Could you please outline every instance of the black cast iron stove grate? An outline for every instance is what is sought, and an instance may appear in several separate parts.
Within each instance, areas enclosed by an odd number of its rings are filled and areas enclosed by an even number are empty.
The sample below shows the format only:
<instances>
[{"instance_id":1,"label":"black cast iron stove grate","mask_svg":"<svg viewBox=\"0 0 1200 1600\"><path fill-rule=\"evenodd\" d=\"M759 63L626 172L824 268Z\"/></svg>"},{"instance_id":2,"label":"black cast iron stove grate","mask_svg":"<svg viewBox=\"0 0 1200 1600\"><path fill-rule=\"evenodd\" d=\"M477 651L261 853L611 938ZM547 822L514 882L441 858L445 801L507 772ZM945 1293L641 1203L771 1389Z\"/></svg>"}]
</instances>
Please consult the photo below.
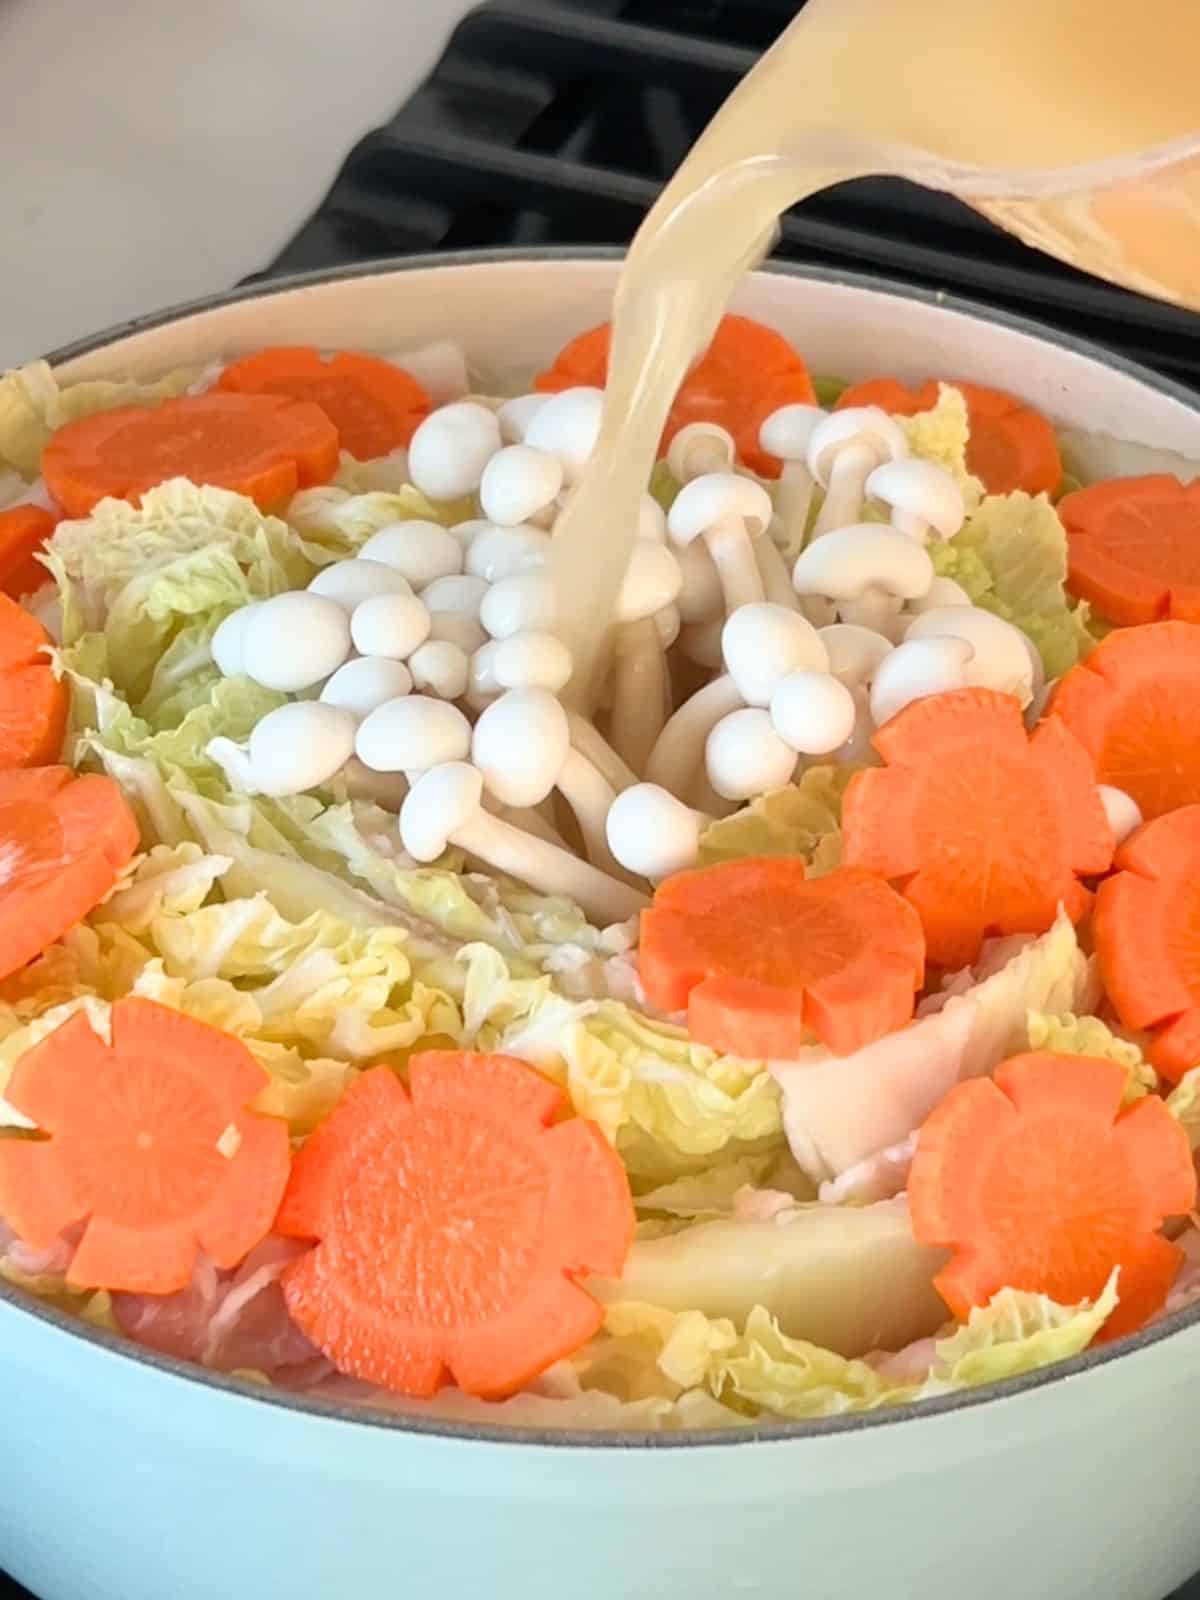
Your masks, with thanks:
<instances>
[{"instance_id":1,"label":"black cast iron stove grate","mask_svg":"<svg viewBox=\"0 0 1200 1600\"><path fill-rule=\"evenodd\" d=\"M662 185L723 99L802 5L798 0L490 0L463 20L430 78L386 125L370 133L353 149L321 207L270 266L270 274L423 251L505 246L626 244ZM1021 245L961 204L897 180L871 179L840 185L788 215L777 254L781 259L878 272L910 284L953 292L1057 324L1200 389L1200 318L1092 280Z\"/></svg>"}]
</instances>

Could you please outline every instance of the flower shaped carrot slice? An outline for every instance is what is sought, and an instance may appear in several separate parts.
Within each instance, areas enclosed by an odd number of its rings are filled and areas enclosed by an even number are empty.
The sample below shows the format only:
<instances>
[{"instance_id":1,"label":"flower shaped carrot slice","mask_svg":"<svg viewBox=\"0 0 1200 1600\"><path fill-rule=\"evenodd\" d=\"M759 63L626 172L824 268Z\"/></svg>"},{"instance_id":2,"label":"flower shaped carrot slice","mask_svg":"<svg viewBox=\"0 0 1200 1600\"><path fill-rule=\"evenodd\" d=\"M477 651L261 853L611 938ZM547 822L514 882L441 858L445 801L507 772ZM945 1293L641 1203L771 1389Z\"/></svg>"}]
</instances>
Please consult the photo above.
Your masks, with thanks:
<instances>
[{"instance_id":1,"label":"flower shaped carrot slice","mask_svg":"<svg viewBox=\"0 0 1200 1600\"><path fill-rule=\"evenodd\" d=\"M1017 1056L999 1066L993 1078L957 1084L920 1129L907 1187L914 1234L919 1243L948 1247L954 1255L934 1282L953 1313L962 1319L1004 1287L1045 1294L1065 1305L1096 1299L1117 1267L1119 1304L1102 1331L1105 1339L1129 1332L1162 1307L1181 1260L1181 1252L1157 1232L1166 1218L1187 1213L1195 1203L1196 1179L1188 1138L1160 1098L1150 1095L1124 1111L1125 1068L1108 1060L1040 1052Z\"/></svg>"},{"instance_id":2,"label":"flower shaped carrot slice","mask_svg":"<svg viewBox=\"0 0 1200 1600\"><path fill-rule=\"evenodd\" d=\"M1097 782L1119 788L1133 797L1145 818L1151 819L1179 807L1200 801L1200 623L1164 622L1114 631L1060 681L1050 702L1050 715L1067 727L1091 757Z\"/></svg>"},{"instance_id":3,"label":"flower shaped carrot slice","mask_svg":"<svg viewBox=\"0 0 1200 1600\"><path fill-rule=\"evenodd\" d=\"M116 783L98 774L75 777L69 769L58 766L0 772L0 977L6 977L29 962L91 912L111 892L121 872L139 846L137 822Z\"/></svg>"},{"instance_id":4,"label":"flower shaped carrot slice","mask_svg":"<svg viewBox=\"0 0 1200 1600\"><path fill-rule=\"evenodd\" d=\"M389 1067L370 1068L353 1084L299 1152L275 1227L286 1235L318 1240L316 1247L284 1271L284 1294L294 1321L342 1372L410 1395L429 1396L450 1376L465 1392L485 1396L508 1394L591 1338L603 1319L602 1307L575 1280L587 1273L619 1275L634 1232L632 1201L622 1163L594 1124L578 1118L555 1122L565 1107L561 1090L533 1069L507 1056L429 1051L411 1058L408 1094Z\"/></svg>"},{"instance_id":5,"label":"flower shaped carrot slice","mask_svg":"<svg viewBox=\"0 0 1200 1600\"><path fill-rule=\"evenodd\" d=\"M1058 507L1068 538L1068 584L1071 592L1091 603L1102 616L1117 624L1134 625L1168 618L1200 623L1200 481L1185 485L1169 474L1106 481L1064 496Z\"/></svg>"},{"instance_id":6,"label":"flower shaped carrot slice","mask_svg":"<svg viewBox=\"0 0 1200 1600\"><path fill-rule=\"evenodd\" d=\"M49 1248L69 1227L86 1223L66 1277L77 1286L166 1295L187 1285L201 1247L222 1267L234 1267L269 1231L287 1179L290 1146L285 1122L246 1111L247 1104L265 1085L268 1077L239 1039L156 1003L135 997L117 1001L111 1014L111 1046L97 1036L83 1012L75 1015L16 1062L5 1097L50 1138L0 1141L0 1215L35 1249Z\"/></svg>"},{"instance_id":7,"label":"flower shaped carrot slice","mask_svg":"<svg viewBox=\"0 0 1200 1600\"><path fill-rule=\"evenodd\" d=\"M659 450L664 453L677 432L692 422L705 421L722 425L734 437L740 461L762 477L778 478L782 463L760 450L759 435L762 423L774 410L789 404L815 404L815 393L802 357L781 334L751 319L733 314L724 316L708 351L683 382L669 415ZM602 324L565 345L550 368L539 375L534 386L544 393L580 386L605 387L611 338L611 324Z\"/></svg>"},{"instance_id":8,"label":"flower shaped carrot slice","mask_svg":"<svg viewBox=\"0 0 1200 1600\"><path fill-rule=\"evenodd\" d=\"M1007 494L1020 489L1030 494L1053 493L1064 475L1054 428L1042 414L1007 392L953 378L940 379L963 394L970 424L967 466L992 494ZM937 405L939 379L931 379L911 390L894 378L878 378L851 386L839 397L835 408L875 405L894 415L914 415Z\"/></svg>"},{"instance_id":9,"label":"flower shaped carrot slice","mask_svg":"<svg viewBox=\"0 0 1200 1600\"><path fill-rule=\"evenodd\" d=\"M17 599L30 595L48 581L48 572L36 558L53 532L57 518L40 506L26 505L0 511L0 592Z\"/></svg>"},{"instance_id":10,"label":"flower shaped carrot slice","mask_svg":"<svg viewBox=\"0 0 1200 1600\"><path fill-rule=\"evenodd\" d=\"M1093 936L1105 991L1122 1022L1132 1030L1154 1030L1148 1058L1161 1074L1176 1081L1200 1062L1200 805L1189 805L1150 822L1129 837L1115 855L1118 871L1099 886L1093 918Z\"/></svg>"},{"instance_id":11,"label":"flower shaped carrot slice","mask_svg":"<svg viewBox=\"0 0 1200 1600\"><path fill-rule=\"evenodd\" d=\"M671 1013L686 1008L691 1037L711 1048L750 1059L784 1059L818 1038L837 1054L847 1054L909 1021L923 976L924 946L918 917L888 885L868 872L844 868L808 881L801 859L747 858L673 876L658 886L651 909L641 914L639 972L649 1003Z\"/></svg>"},{"instance_id":12,"label":"flower shaped carrot slice","mask_svg":"<svg viewBox=\"0 0 1200 1600\"><path fill-rule=\"evenodd\" d=\"M83 517L104 497L124 498L136 503L143 492L174 477L239 492L266 508L289 498L297 489L326 481L337 468L339 449L336 427L318 406L282 395L211 392L170 400L154 407L122 407L70 422L53 434L42 453L42 470L49 491L70 516Z\"/></svg>"},{"instance_id":13,"label":"flower shaped carrot slice","mask_svg":"<svg viewBox=\"0 0 1200 1600\"><path fill-rule=\"evenodd\" d=\"M387 361L372 356L342 351L326 357L313 347L271 347L226 366L216 386L219 391L282 395L316 404L336 426L341 447L359 460L373 459L408 444L416 428L433 407L429 395L407 372Z\"/></svg>"},{"instance_id":14,"label":"flower shaped carrot slice","mask_svg":"<svg viewBox=\"0 0 1200 1600\"><path fill-rule=\"evenodd\" d=\"M1052 924L1060 902L1076 921L1089 903L1079 877L1107 870L1114 841L1084 750L1061 723L1046 722L1028 737L1016 699L990 690L964 689L915 701L884 725L872 740L887 765L854 775L843 803L844 861L894 880L921 917L929 960L952 970L972 963L987 935L1043 932Z\"/></svg>"},{"instance_id":15,"label":"flower shaped carrot slice","mask_svg":"<svg viewBox=\"0 0 1200 1600\"><path fill-rule=\"evenodd\" d=\"M66 682L56 677L46 651L52 642L41 624L6 594L0 593L0 769L40 766L58 760L61 754L71 695Z\"/></svg>"}]
</instances>

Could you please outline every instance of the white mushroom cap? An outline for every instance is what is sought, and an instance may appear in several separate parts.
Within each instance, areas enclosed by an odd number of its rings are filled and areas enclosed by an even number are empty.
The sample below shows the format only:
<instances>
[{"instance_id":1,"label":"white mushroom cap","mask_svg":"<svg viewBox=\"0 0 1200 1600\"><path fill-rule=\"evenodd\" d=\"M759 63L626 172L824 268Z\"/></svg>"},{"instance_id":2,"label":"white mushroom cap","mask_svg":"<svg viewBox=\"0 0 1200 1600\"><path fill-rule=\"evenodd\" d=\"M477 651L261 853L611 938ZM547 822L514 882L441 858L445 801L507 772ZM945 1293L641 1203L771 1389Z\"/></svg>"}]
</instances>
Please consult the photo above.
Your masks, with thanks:
<instances>
[{"instance_id":1,"label":"white mushroom cap","mask_svg":"<svg viewBox=\"0 0 1200 1600\"><path fill-rule=\"evenodd\" d=\"M695 866L698 857L700 832L707 819L681 802L666 789L652 783L639 783L620 793L609 810L606 822L606 835L612 855L622 867L638 876L659 879Z\"/></svg>"},{"instance_id":2,"label":"white mushroom cap","mask_svg":"<svg viewBox=\"0 0 1200 1600\"><path fill-rule=\"evenodd\" d=\"M246 625L243 647L244 672L262 686L282 692L298 692L323 681L339 668L349 655L351 646L349 620L345 609L336 601L309 591L291 591L260 603Z\"/></svg>"},{"instance_id":3,"label":"white mushroom cap","mask_svg":"<svg viewBox=\"0 0 1200 1600\"><path fill-rule=\"evenodd\" d=\"M1042 674L1040 661L1023 632L1010 623L981 608L970 606L945 606L926 611L912 620L906 631L905 639L925 639L943 635L963 639L974 647L974 655L964 671L966 686L988 688L1016 696L1022 708L1028 705L1041 685Z\"/></svg>"},{"instance_id":4,"label":"white mushroom cap","mask_svg":"<svg viewBox=\"0 0 1200 1600\"><path fill-rule=\"evenodd\" d=\"M925 638L909 638L882 660L870 688L870 713L876 727L881 726L912 702L931 695L953 691L966 686L969 664L975 652L973 645L963 638L945 635Z\"/></svg>"},{"instance_id":5,"label":"white mushroom cap","mask_svg":"<svg viewBox=\"0 0 1200 1600\"><path fill-rule=\"evenodd\" d=\"M951 540L960 530L966 515L960 486L948 471L936 463L915 457L887 461L875 469L865 481L867 494L891 507L893 524L914 537L925 538L930 528L944 540Z\"/></svg>"},{"instance_id":6,"label":"white mushroom cap","mask_svg":"<svg viewBox=\"0 0 1200 1600\"><path fill-rule=\"evenodd\" d=\"M437 579L422 591L421 600L430 614L432 639L451 641L469 655L485 643L486 634L479 620L481 603L488 590L487 581L473 576L465 575Z\"/></svg>"},{"instance_id":7,"label":"white mushroom cap","mask_svg":"<svg viewBox=\"0 0 1200 1600\"><path fill-rule=\"evenodd\" d=\"M419 589L442 577L460 574L463 563L463 548L458 539L444 527L430 521L414 519L389 523L367 540L358 553L358 559L376 561L399 571L414 588Z\"/></svg>"},{"instance_id":8,"label":"white mushroom cap","mask_svg":"<svg viewBox=\"0 0 1200 1600\"><path fill-rule=\"evenodd\" d=\"M853 733L857 716L857 708L852 692L828 672L800 671L789 674L777 684L770 701L770 718L775 731L794 752L811 756L828 755L843 746Z\"/></svg>"},{"instance_id":9,"label":"white mushroom cap","mask_svg":"<svg viewBox=\"0 0 1200 1600\"><path fill-rule=\"evenodd\" d=\"M452 525L447 531L459 546L464 558L467 550L479 535L494 528L495 524L485 518L473 518Z\"/></svg>"},{"instance_id":10,"label":"white mushroom cap","mask_svg":"<svg viewBox=\"0 0 1200 1600\"><path fill-rule=\"evenodd\" d=\"M434 500L454 500L477 491L487 460L501 447L500 426L494 414L486 407L475 402L461 401L435 410L417 427L410 442L408 456L409 474L417 488Z\"/></svg>"},{"instance_id":11,"label":"white mushroom cap","mask_svg":"<svg viewBox=\"0 0 1200 1600\"><path fill-rule=\"evenodd\" d=\"M732 434L716 423L699 421L684 426L672 438L666 457L668 469L677 482L685 484L698 477L731 469L736 459L736 444Z\"/></svg>"},{"instance_id":12,"label":"white mushroom cap","mask_svg":"<svg viewBox=\"0 0 1200 1600\"><path fill-rule=\"evenodd\" d=\"M346 662L328 679L321 692L319 701L348 711L359 719L365 718L380 705L408 694L414 686L410 671L400 660L370 656L363 656Z\"/></svg>"},{"instance_id":13,"label":"white mushroom cap","mask_svg":"<svg viewBox=\"0 0 1200 1600\"><path fill-rule=\"evenodd\" d=\"M790 673L801 671L828 671L828 653L817 630L796 612L766 601L741 606L729 616L722 629L721 644L726 669L748 706L766 707L779 681Z\"/></svg>"},{"instance_id":14,"label":"white mushroom cap","mask_svg":"<svg viewBox=\"0 0 1200 1600\"><path fill-rule=\"evenodd\" d=\"M551 504L562 488L564 477L562 464L556 456L523 443L503 447L486 465L479 488L480 505L485 516L500 526L514 526L525 522Z\"/></svg>"},{"instance_id":15,"label":"white mushroom cap","mask_svg":"<svg viewBox=\"0 0 1200 1600\"><path fill-rule=\"evenodd\" d=\"M524 442L528 445L556 456L564 469L565 481L569 484L577 482L594 450L599 436L603 405L603 391L597 388L580 386L561 391L548 397L545 404L536 411L526 429Z\"/></svg>"},{"instance_id":16,"label":"white mushroom cap","mask_svg":"<svg viewBox=\"0 0 1200 1600\"><path fill-rule=\"evenodd\" d=\"M869 684L883 661L895 647L891 640L874 630L850 623L834 623L818 629L819 635L827 650L829 658L829 671L849 688Z\"/></svg>"},{"instance_id":17,"label":"white mushroom cap","mask_svg":"<svg viewBox=\"0 0 1200 1600\"><path fill-rule=\"evenodd\" d=\"M1115 842L1118 846L1143 823L1143 816L1137 803L1127 792L1115 787L1101 784L1096 787L1114 836Z\"/></svg>"},{"instance_id":18,"label":"white mushroom cap","mask_svg":"<svg viewBox=\"0 0 1200 1600\"><path fill-rule=\"evenodd\" d=\"M836 454L843 448L855 444L869 445L877 455L879 461L900 459L908 454L908 445L904 433L891 417L879 407L868 406L847 408L826 414L814 427L809 441L807 464L814 478L827 488Z\"/></svg>"},{"instance_id":19,"label":"white mushroom cap","mask_svg":"<svg viewBox=\"0 0 1200 1600\"><path fill-rule=\"evenodd\" d=\"M252 602L230 613L219 625L213 634L210 647L214 663L225 677L241 675L245 668L245 643L247 626L262 602ZM51 586L56 598L57 589Z\"/></svg>"},{"instance_id":20,"label":"white mushroom cap","mask_svg":"<svg viewBox=\"0 0 1200 1600\"><path fill-rule=\"evenodd\" d=\"M901 600L917 599L927 591L933 579L933 568L926 550L910 537L885 524L863 523L836 530L811 543L798 557L793 570L793 583L799 595L816 595L839 601L858 600L867 590L876 590Z\"/></svg>"},{"instance_id":21,"label":"white mushroom cap","mask_svg":"<svg viewBox=\"0 0 1200 1600\"><path fill-rule=\"evenodd\" d=\"M431 626L430 614L420 599L410 594L382 594L361 602L355 609L350 620L351 635L355 648L363 655L380 656L398 660L404 660L429 637Z\"/></svg>"},{"instance_id":22,"label":"white mushroom cap","mask_svg":"<svg viewBox=\"0 0 1200 1600\"><path fill-rule=\"evenodd\" d=\"M719 574L710 554L702 543L694 543L675 550L683 581L678 600L680 615L684 623L706 622L724 616L724 594Z\"/></svg>"},{"instance_id":23,"label":"white mushroom cap","mask_svg":"<svg viewBox=\"0 0 1200 1600\"><path fill-rule=\"evenodd\" d=\"M684 486L674 500L667 519L669 536L672 542L681 546L687 545L725 520L735 518L743 521L752 537L760 533L769 525L773 511L771 499L766 490L753 479L731 472L715 472L697 477Z\"/></svg>"},{"instance_id":24,"label":"white mushroom cap","mask_svg":"<svg viewBox=\"0 0 1200 1600\"><path fill-rule=\"evenodd\" d=\"M495 659L502 641L487 641L472 654L469 661L469 675L466 699L472 710L480 711L503 692L495 674Z\"/></svg>"},{"instance_id":25,"label":"white mushroom cap","mask_svg":"<svg viewBox=\"0 0 1200 1600\"><path fill-rule=\"evenodd\" d=\"M501 579L492 585L482 599L479 611L481 624L492 638L503 639L527 630L545 630L552 626L557 616L557 598L553 580L547 572L532 571Z\"/></svg>"},{"instance_id":26,"label":"white mushroom cap","mask_svg":"<svg viewBox=\"0 0 1200 1600\"><path fill-rule=\"evenodd\" d=\"M385 594L411 595L412 587L405 576L392 565L373 559L355 557L333 563L317 573L308 586L309 592L337 602L350 614L363 600Z\"/></svg>"},{"instance_id":27,"label":"white mushroom cap","mask_svg":"<svg viewBox=\"0 0 1200 1600\"><path fill-rule=\"evenodd\" d=\"M550 395L539 393L530 393L507 400L496 413L503 441L507 444L523 443L528 429L533 418L548 401Z\"/></svg>"},{"instance_id":28,"label":"white mushroom cap","mask_svg":"<svg viewBox=\"0 0 1200 1600\"><path fill-rule=\"evenodd\" d=\"M432 862L442 855L457 832L479 814L482 805L483 781L478 771L464 761L455 760L425 772L412 787L401 808L399 822L402 844L407 853L419 862Z\"/></svg>"},{"instance_id":29,"label":"white mushroom cap","mask_svg":"<svg viewBox=\"0 0 1200 1600\"><path fill-rule=\"evenodd\" d=\"M449 640L431 638L417 648L408 659L408 669L417 692L445 700L457 700L465 694L469 679L469 656L459 645Z\"/></svg>"},{"instance_id":30,"label":"white mushroom cap","mask_svg":"<svg viewBox=\"0 0 1200 1600\"><path fill-rule=\"evenodd\" d=\"M423 696L408 695L388 702L371 712L358 728L355 746L356 755L368 767L377 772L422 771L442 763L465 759L470 748L471 726L464 714L446 701Z\"/></svg>"},{"instance_id":31,"label":"white mushroom cap","mask_svg":"<svg viewBox=\"0 0 1200 1600\"><path fill-rule=\"evenodd\" d=\"M492 528L479 534L468 549L465 560L466 572L492 583L545 564L551 554L551 537L542 530L526 526L516 526L509 528Z\"/></svg>"},{"instance_id":32,"label":"white mushroom cap","mask_svg":"<svg viewBox=\"0 0 1200 1600\"><path fill-rule=\"evenodd\" d=\"M650 494L644 492L639 503L637 538L662 542L666 541L666 514L659 502Z\"/></svg>"},{"instance_id":33,"label":"white mushroom cap","mask_svg":"<svg viewBox=\"0 0 1200 1600\"><path fill-rule=\"evenodd\" d=\"M786 462L807 463L807 456L813 430L827 416L823 409L814 405L792 403L776 409L764 419L759 432L759 446L765 452Z\"/></svg>"},{"instance_id":34,"label":"white mushroom cap","mask_svg":"<svg viewBox=\"0 0 1200 1600\"><path fill-rule=\"evenodd\" d=\"M327 783L354 754L356 718L347 710L317 701L296 701L281 706L265 715L252 731L247 745L255 789L263 795L280 797L302 793Z\"/></svg>"},{"instance_id":35,"label":"white mushroom cap","mask_svg":"<svg viewBox=\"0 0 1200 1600\"><path fill-rule=\"evenodd\" d=\"M775 730L769 713L760 707L747 707L725 716L712 729L705 743L705 764L710 784L719 796L730 800L743 800L788 785L796 766L796 752Z\"/></svg>"},{"instance_id":36,"label":"white mushroom cap","mask_svg":"<svg viewBox=\"0 0 1200 1600\"><path fill-rule=\"evenodd\" d=\"M964 588L954 580L944 576L935 576L927 593L909 602L908 609L912 614L919 614L937 607L952 606L969 606L973 604L970 596Z\"/></svg>"},{"instance_id":37,"label":"white mushroom cap","mask_svg":"<svg viewBox=\"0 0 1200 1600\"><path fill-rule=\"evenodd\" d=\"M486 708L477 721L471 743L471 760L481 774L486 789L504 805L521 808L539 805L553 789L571 748L569 721L565 710L551 692L532 688L509 691Z\"/></svg>"},{"instance_id":38,"label":"white mushroom cap","mask_svg":"<svg viewBox=\"0 0 1200 1600\"><path fill-rule=\"evenodd\" d=\"M571 679L573 667L570 651L560 639L550 633L530 631L511 635L496 642L488 663L491 676L500 689L509 690L535 688L558 694Z\"/></svg>"},{"instance_id":39,"label":"white mushroom cap","mask_svg":"<svg viewBox=\"0 0 1200 1600\"><path fill-rule=\"evenodd\" d=\"M635 543L616 602L615 612L617 621L624 623L641 620L673 604L681 592L683 577L679 564L671 550L665 544L639 539Z\"/></svg>"}]
</instances>

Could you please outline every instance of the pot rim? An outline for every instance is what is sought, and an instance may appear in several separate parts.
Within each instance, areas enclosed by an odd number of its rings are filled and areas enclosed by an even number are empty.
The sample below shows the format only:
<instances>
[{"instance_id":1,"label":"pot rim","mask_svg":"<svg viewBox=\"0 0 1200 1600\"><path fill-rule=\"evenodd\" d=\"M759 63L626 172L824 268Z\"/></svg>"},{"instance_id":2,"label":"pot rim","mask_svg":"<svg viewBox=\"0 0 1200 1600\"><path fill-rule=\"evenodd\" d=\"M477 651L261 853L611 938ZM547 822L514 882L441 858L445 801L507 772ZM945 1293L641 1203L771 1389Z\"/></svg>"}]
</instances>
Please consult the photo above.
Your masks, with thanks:
<instances>
[{"instance_id":1,"label":"pot rim","mask_svg":"<svg viewBox=\"0 0 1200 1600\"><path fill-rule=\"evenodd\" d=\"M89 1324L0 1279L0 1303L110 1354L145 1365L163 1374L234 1397L322 1420L389 1430L397 1433L494 1444L605 1451L743 1447L754 1443L813 1442L829 1437L906 1426L1019 1396L1101 1368L1181 1334L1200 1323L1200 1302L1163 1318L1136 1333L1033 1372L912 1404L841 1416L731 1428L660 1432L642 1430L537 1428L416 1416L356 1402L336 1401L262 1385L151 1350L127 1338ZM45 358L53 367L172 322L241 302L322 284L422 270L524 262L618 261L625 251L610 247L510 247L393 257L267 278L130 319L51 351ZM894 282L882 276L787 262L770 262L761 272L873 292L938 308L1033 337L1104 366L1200 412L1200 394L1089 341L1023 316L992 308L965 297Z\"/></svg>"}]
</instances>

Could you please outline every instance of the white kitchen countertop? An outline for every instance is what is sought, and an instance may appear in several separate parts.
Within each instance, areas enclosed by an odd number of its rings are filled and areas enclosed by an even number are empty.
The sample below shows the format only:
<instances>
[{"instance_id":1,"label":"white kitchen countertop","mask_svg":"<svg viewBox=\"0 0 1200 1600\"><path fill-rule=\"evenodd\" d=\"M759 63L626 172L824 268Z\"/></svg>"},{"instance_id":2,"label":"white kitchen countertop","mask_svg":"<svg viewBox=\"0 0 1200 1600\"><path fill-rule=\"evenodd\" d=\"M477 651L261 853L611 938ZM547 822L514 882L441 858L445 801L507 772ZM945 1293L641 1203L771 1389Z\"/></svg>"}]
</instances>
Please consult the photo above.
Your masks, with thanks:
<instances>
[{"instance_id":1,"label":"white kitchen countertop","mask_svg":"<svg viewBox=\"0 0 1200 1600\"><path fill-rule=\"evenodd\" d=\"M318 203L356 139L395 111L430 70L454 25L477 0L0 0L0 105L5 138L0 173L0 369L120 320L224 287L267 264Z\"/></svg>"}]
</instances>

